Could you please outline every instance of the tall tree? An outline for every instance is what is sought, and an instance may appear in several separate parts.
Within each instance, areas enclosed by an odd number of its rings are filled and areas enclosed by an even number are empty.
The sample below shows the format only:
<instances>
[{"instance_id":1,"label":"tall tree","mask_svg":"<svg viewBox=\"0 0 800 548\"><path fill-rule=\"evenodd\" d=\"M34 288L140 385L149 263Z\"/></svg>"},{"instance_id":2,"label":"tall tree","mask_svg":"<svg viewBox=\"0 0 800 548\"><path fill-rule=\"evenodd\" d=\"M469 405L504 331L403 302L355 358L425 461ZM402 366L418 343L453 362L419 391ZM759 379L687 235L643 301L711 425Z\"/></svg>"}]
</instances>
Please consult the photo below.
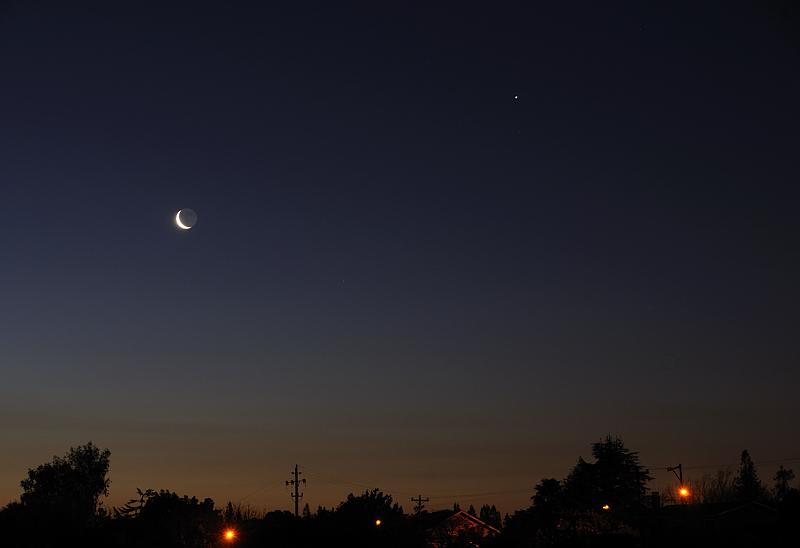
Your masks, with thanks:
<instances>
[{"instance_id":1,"label":"tall tree","mask_svg":"<svg viewBox=\"0 0 800 548\"><path fill-rule=\"evenodd\" d=\"M785 469L781 464L774 478L775 483L774 492L775 498L778 502L782 502L790 489L789 483L796 477L792 469Z\"/></svg>"},{"instance_id":2,"label":"tall tree","mask_svg":"<svg viewBox=\"0 0 800 548\"><path fill-rule=\"evenodd\" d=\"M737 476L734 480L734 485L736 492L737 499L741 501L746 501L759 500L765 498L766 494L766 489L759 479L753 462L747 450L743 450L741 457L741 465Z\"/></svg>"},{"instance_id":3,"label":"tall tree","mask_svg":"<svg viewBox=\"0 0 800 548\"><path fill-rule=\"evenodd\" d=\"M63 458L55 456L52 462L41 465L35 469L29 469L27 479L20 481L24 492L20 499L22 504L36 512L47 514L50 518L66 522L74 526L85 525L92 521L98 511L100 495L107 496L110 482L106 477L109 467L110 450L106 449L102 451L90 442L85 445L70 449L69 453Z\"/></svg>"},{"instance_id":4,"label":"tall tree","mask_svg":"<svg viewBox=\"0 0 800 548\"><path fill-rule=\"evenodd\" d=\"M592 454L595 459L595 463L589 463L581 458L565 480L563 493L565 504L578 511L602 511L604 506L608 506L608 513L616 519L628 524L639 511L648 491L646 484L651 478L639 461L638 453L626 448L621 438L608 436L604 439L592 445Z\"/></svg>"}]
</instances>

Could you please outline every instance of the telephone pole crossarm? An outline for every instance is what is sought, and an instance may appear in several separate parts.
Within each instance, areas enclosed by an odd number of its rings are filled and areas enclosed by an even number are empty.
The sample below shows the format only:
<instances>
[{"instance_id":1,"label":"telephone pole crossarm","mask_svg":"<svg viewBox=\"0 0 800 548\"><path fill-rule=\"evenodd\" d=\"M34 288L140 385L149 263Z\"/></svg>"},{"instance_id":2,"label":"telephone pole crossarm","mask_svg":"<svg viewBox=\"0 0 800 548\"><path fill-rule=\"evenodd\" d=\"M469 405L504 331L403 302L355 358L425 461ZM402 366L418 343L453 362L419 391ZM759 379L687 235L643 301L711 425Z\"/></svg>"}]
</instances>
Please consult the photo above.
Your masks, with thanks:
<instances>
[{"instance_id":1,"label":"telephone pole crossarm","mask_svg":"<svg viewBox=\"0 0 800 548\"><path fill-rule=\"evenodd\" d=\"M416 509L417 507L417 512L419 521L420 533L422 532L422 510L424 506L423 503L429 501L429 498L424 498L424 500L420 494L416 499L412 497L411 501L417 503Z\"/></svg>"}]
</instances>

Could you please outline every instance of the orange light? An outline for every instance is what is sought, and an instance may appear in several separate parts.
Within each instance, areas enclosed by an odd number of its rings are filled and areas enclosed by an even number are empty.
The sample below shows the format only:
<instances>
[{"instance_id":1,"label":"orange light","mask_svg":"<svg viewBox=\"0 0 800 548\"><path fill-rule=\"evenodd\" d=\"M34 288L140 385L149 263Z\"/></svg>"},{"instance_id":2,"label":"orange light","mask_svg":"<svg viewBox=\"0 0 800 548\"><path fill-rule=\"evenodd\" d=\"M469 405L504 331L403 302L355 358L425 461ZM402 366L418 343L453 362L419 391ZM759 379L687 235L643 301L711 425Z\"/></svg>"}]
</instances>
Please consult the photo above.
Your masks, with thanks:
<instances>
[{"instance_id":1,"label":"orange light","mask_svg":"<svg viewBox=\"0 0 800 548\"><path fill-rule=\"evenodd\" d=\"M689 495L689 492L687 488L681 488L679 492L681 496L685 497Z\"/></svg>"},{"instance_id":2,"label":"orange light","mask_svg":"<svg viewBox=\"0 0 800 548\"><path fill-rule=\"evenodd\" d=\"M230 529L225 532L225 538L228 540L233 540L235 536L235 532L232 530Z\"/></svg>"},{"instance_id":3,"label":"orange light","mask_svg":"<svg viewBox=\"0 0 800 548\"><path fill-rule=\"evenodd\" d=\"M381 521L382 520L378 519L375 522L376 527L381 525Z\"/></svg>"},{"instance_id":4,"label":"orange light","mask_svg":"<svg viewBox=\"0 0 800 548\"><path fill-rule=\"evenodd\" d=\"M611 509L609 508L611 507L607 504L606 504L602 506L602 509L607 510Z\"/></svg>"}]
</instances>

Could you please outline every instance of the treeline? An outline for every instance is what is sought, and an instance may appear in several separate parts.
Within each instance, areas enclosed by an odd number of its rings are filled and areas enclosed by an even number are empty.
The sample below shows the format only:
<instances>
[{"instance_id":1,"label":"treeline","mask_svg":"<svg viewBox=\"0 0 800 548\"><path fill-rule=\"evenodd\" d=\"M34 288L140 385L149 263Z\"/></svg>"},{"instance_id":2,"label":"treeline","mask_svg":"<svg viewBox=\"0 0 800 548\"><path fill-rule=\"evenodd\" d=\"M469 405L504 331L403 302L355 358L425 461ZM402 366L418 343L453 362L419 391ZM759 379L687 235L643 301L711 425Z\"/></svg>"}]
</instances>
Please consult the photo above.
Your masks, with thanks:
<instances>
[{"instance_id":1,"label":"treeline","mask_svg":"<svg viewBox=\"0 0 800 548\"><path fill-rule=\"evenodd\" d=\"M740 501L757 501L778 506L788 497L797 496L797 489L791 487L790 483L796 478L792 470L780 465L774 477L774 485L771 489L759 479L756 468L747 450L743 450L741 457L741 465L736 473L729 467L711 472L706 472L699 478L689 479L682 485L677 482L666 490L661 497L664 504L686 503L691 504L709 504Z\"/></svg>"},{"instance_id":2,"label":"treeline","mask_svg":"<svg viewBox=\"0 0 800 548\"><path fill-rule=\"evenodd\" d=\"M759 479L755 466L746 450L741 454L741 466L736 474L730 469L718 471L716 475L704 474L700 479L677 482L664 493L651 493L645 484L652 479L639 462L637 453L625 448L621 439L609 437L592 445L593 464L580 459L564 480L547 478L537 485L530 508L518 511L504 520L504 537L516 540L512 544L538 547L562 545L571 546L570 542L593 536L619 539L624 536L634 537L638 545L643 520L653 520L664 505L693 505L729 503L739 505L755 502L767 505L778 512L778 525L766 536L777 542L788 537L800 541L793 523L800 522L800 490L789 486L795 474L781 465L775 477L775 486L771 490Z\"/></svg>"},{"instance_id":3,"label":"treeline","mask_svg":"<svg viewBox=\"0 0 800 548\"><path fill-rule=\"evenodd\" d=\"M32 470L21 483L22 496L0 510L0 547L99 546L114 548L165 548L346 545L351 546L513 546L534 547L584 545L587 538L614 538L633 546L640 542L638 534L642 518L652 514L660 503L646 487L651 480L635 452L625 447L621 439L609 436L591 446L592 462L580 458L565 479L545 478L535 487L530 507L502 517L494 506L483 505L478 512L471 506L467 512L502 534L478 538L462 533L442 536L433 532L437 526L461 510L456 504L452 510L407 512L378 488L348 497L333 509L306 507L299 518L289 511L266 511L230 502L218 509L213 500L180 495L166 490L139 490L136 497L120 508L106 509L99 502L108 492L109 451L97 448L91 442ZM800 490L791 486L795 474L781 466L775 477L775 487L769 488L762 483L746 450L737 473L725 470L690 481L661 495L664 504L686 504L759 501L779 510L787 524L800 517ZM689 489L682 496L678 487Z\"/></svg>"}]
</instances>

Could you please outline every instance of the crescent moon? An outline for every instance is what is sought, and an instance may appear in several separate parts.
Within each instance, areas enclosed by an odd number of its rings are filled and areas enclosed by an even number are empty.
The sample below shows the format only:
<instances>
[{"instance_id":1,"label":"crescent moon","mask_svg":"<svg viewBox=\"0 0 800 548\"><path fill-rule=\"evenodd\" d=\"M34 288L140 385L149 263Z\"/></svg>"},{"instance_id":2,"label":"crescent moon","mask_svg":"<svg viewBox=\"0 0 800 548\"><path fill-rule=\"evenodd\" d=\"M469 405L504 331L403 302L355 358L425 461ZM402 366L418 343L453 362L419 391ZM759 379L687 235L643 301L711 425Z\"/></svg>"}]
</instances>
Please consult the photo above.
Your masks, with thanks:
<instances>
[{"instance_id":1,"label":"crescent moon","mask_svg":"<svg viewBox=\"0 0 800 548\"><path fill-rule=\"evenodd\" d=\"M177 213L175 219L177 225L182 229L187 230L193 227L197 221L197 217L196 213L192 209L184 208Z\"/></svg>"},{"instance_id":2,"label":"crescent moon","mask_svg":"<svg viewBox=\"0 0 800 548\"><path fill-rule=\"evenodd\" d=\"M180 212L181 214L180 210L176 215L175 219L178 226L183 229L187 230L191 228L191 227L185 225L181 222L180 217Z\"/></svg>"}]
</instances>

